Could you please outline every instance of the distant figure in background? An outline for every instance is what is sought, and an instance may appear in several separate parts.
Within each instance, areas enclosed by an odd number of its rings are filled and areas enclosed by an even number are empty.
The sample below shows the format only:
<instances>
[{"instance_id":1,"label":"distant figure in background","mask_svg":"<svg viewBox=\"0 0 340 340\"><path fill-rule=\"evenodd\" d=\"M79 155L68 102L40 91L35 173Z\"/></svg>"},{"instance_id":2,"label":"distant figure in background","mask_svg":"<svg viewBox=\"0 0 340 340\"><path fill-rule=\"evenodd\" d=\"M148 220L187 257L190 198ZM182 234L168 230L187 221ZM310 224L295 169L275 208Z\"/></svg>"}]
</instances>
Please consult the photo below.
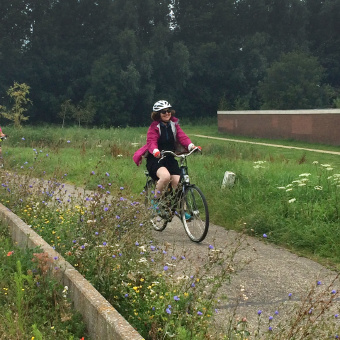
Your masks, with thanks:
<instances>
[{"instance_id":1,"label":"distant figure in background","mask_svg":"<svg viewBox=\"0 0 340 340\"><path fill-rule=\"evenodd\" d=\"M194 150L195 146L181 128L176 117L174 117L175 111L167 100L158 100L153 106L153 111L151 117L153 121L150 126L147 133L147 144L135 152L133 159L138 166L141 164L143 155L147 160L146 166L150 176L157 182L155 197L157 199L161 196L162 192L170 182L173 189L176 189L180 178L180 170L177 160L171 156L167 156L163 159L159 160L161 156L160 150L172 151L177 153ZM199 146L197 148L202 149Z\"/></svg>"},{"instance_id":2,"label":"distant figure in background","mask_svg":"<svg viewBox=\"0 0 340 340\"><path fill-rule=\"evenodd\" d=\"M3 161L2 152L1 143L4 137L6 137L6 136L2 131L1 126L0 129L0 167L3 167Z\"/></svg>"}]
</instances>

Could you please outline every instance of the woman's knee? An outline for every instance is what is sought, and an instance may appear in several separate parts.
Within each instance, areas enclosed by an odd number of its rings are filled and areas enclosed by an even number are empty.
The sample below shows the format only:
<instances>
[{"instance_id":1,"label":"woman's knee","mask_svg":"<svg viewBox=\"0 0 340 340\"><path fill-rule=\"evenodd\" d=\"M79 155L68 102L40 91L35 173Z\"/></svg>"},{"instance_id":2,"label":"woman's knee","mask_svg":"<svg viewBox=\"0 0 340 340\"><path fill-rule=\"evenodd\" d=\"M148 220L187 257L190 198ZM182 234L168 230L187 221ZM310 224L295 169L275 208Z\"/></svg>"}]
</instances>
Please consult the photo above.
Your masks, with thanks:
<instances>
[{"instance_id":1,"label":"woman's knee","mask_svg":"<svg viewBox=\"0 0 340 340\"><path fill-rule=\"evenodd\" d=\"M161 168L157 171L157 175L160 181L163 182L169 182L171 178L171 176L169 172L166 168Z\"/></svg>"}]
</instances>

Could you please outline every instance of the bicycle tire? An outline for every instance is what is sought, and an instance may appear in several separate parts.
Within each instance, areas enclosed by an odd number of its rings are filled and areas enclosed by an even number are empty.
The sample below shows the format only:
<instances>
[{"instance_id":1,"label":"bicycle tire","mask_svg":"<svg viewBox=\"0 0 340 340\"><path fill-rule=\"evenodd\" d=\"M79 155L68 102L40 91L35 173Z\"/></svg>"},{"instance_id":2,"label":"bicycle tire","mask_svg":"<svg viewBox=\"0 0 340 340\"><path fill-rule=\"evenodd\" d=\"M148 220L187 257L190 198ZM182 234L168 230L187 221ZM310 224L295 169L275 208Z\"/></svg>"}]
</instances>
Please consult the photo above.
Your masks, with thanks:
<instances>
[{"instance_id":1,"label":"bicycle tire","mask_svg":"<svg viewBox=\"0 0 340 340\"><path fill-rule=\"evenodd\" d=\"M145 205L148 210L150 214L150 221L152 225L153 228L157 231L163 231L166 227L169 221L169 217L167 216L166 211L162 211L164 210L159 207L156 209L152 206L152 202L150 202L154 199L155 195L155 182L152 180L148 180L145 186ZM159 205L162 206L162 204Z\"/></svg>"},{"instance_id":2,"label":"bicycle tire","mask_svg":"<svg viewBox=\"0 0 340 340\"><path fill-rule=\"evenodd\" d=\"M190 185L185 189L184 194L181 201L181 208L180 210L182 223L187 234L192 241L198 243L204 240L208 232L209 226L209 214L207 202L203 193L198 187L194 185ZM190 214L191 218L187 220L185 214Z\"/></svg>"}]
</instances>

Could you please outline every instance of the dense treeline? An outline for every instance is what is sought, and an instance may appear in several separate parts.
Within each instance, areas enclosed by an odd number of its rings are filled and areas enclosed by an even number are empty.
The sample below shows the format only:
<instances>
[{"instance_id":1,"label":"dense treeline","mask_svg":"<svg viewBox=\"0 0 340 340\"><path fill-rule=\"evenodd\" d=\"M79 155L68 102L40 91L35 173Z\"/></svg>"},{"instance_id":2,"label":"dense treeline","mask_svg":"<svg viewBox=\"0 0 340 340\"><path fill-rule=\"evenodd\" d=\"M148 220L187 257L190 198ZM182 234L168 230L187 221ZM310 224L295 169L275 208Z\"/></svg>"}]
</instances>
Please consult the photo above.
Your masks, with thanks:
<instances>
[{"instance_id":1,"label":"dense treeline","mask_svg":"<svg viewBox=\"0 0 340 340\"><path fill-rule=\"evenodd\" d=\"M15 82L27 84L30 88L29 97L32 103L27 112L32 123L46 122L51 123L73 120L102 126L143 124L149 121L149 115L153 102L162 98L169 100L184 117L214 116L217 109L304 108L332 107L334 98L339 97L340 81L340 0L145 0L0 0L0 105L10 105L6 92Z\"/></svg>"}]
</instances>

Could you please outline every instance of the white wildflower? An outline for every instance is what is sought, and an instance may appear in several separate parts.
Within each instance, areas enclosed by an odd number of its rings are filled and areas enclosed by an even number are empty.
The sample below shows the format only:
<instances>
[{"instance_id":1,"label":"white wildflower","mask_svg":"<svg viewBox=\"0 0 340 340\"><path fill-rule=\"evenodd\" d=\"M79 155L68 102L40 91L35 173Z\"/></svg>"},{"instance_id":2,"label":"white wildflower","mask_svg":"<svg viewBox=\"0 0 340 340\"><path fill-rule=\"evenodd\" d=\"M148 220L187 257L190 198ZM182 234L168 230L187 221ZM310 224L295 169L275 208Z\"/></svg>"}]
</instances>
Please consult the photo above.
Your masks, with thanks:
<instances>
[{"instance_id":1,"label":"white wildflower","mask_svg":"<svg viewBox=\"0 0 340 340\"><path fill-rule=\"evenodd\" d=\"M285 187L276 187L281 190L285 190L287 188Z\"/></svg>"},{"instance_id":2,"label":"white wildflower","mask_svg":"<svg viewBox=\"0 0 340 340\"><path fill-rule=\"evenodd\" d=\"M297 185L301 187L302 186L306 186L306 183L301 183Z\"/></svg>"},{"instance_id":3,"label":"white wildflower","mask_svg":"<svg viewBox=\"0 0 340 340\"><path fill-rule=\"evenodd\" d=\"M328 171L332 171L334 169L331 167L329 167L325 169Z\"/></svg>"},{"instance_id":4,"label":"white wildflower","mask_svg":"<svg viewBox=\"0 0 340 340\"><path fill-rule=\"evenodd\" d=\"M310 173L303 173L298 176L300 177L307 177L311 175Z\"/></svg>"},{"instance_id":5,"label":"white wildflower","mask_svg":"<svg viewBox=\"0 0 340 340\"><path fill-rule=\"evenodd\" d=\"M140 246L139 249L143 252L147 251L146 250L145 246L143 245L144 246Z\"/></svg>"},{"instance_id":6,"label":"white wildflower","mask_svg":"<svg viewBox=\"0 0 340 340\"><path fill-rule=\"evenodd\" d=\"M140 263L144 263L148 261L147 260L145 257L141 257L143 258L140 258L138 262Z\"/></svg>"},{"instance_id":7,"label":"white wildflower","mask_svg":"<svg viewBox=\"0 0 340 340\"><path fill-rule=\"evenodd\" d=\"M329 164L322 164L320 165L327 168L332 166Z\"/></svg>"},{"instance_id":8,"label":"white wildflower","mask_svg":"<svg viewBox=\"0 0 340 340\"><path fill-rule=\"evenodd\" d=\"M318 161L313 161L312 165L313 164L315 164L315 165L319 163Z\"/></svg>"},{"instance_id":9,"label":"white wildflower","mask_svg":"<svg viewBox=\"0 0 340 340\"><path fill-rule=\"evenodd\" d=\"M323 190L322 186L315 186L314 189L317 190Z\"/></svg>"},{"instance_id":10,"label":"white wildflower","mask_svg":"<svg viewBox=\"0 0 340 340\"><path fill-rule=\"evenodd\" d=\"M67 296L68 290L68 286L65 286L63 291L62 294L65 299Z\"/></svg>"},{"instance_id":11,"label":"white wildflower","mask_svg":"<svg viewBox=\"0 0 340 340\"><path fill-rule=\"evenodd\" d=\"M293 199L288 200L288 203L292 203L296 201L296 198L291 198Z\"/></svg>"},{"instance_id":12,"label":"white wildflower","mask_svg":"<svg viewBox=\"0 0 340 340\"><path fill-rule=\"evenodd\" d=\"M286 188L286 192L292 191L293 189L292 188L288 188L287 190Z\"/></svg>"}]
</instances>

